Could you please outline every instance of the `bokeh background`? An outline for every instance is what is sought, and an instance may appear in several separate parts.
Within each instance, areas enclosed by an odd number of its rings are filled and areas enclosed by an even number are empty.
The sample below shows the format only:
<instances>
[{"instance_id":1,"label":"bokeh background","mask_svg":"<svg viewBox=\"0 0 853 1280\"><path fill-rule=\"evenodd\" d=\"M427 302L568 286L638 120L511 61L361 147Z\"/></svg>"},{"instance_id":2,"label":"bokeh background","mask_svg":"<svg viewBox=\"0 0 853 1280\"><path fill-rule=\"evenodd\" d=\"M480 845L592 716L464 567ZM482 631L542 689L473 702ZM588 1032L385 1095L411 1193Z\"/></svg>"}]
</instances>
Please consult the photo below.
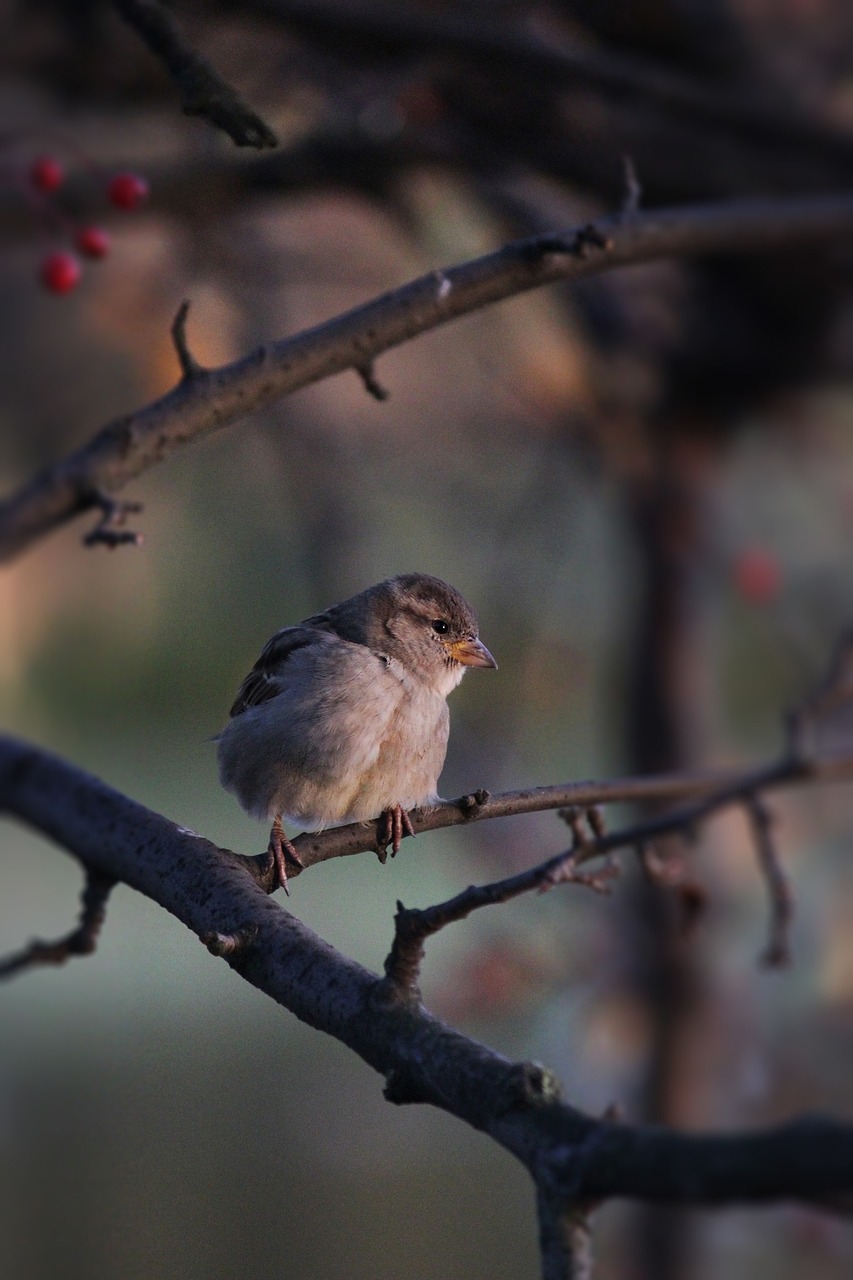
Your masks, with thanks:
<instances>
[{"instance_id":1,"label":"bokeh background","mask_svg":"<svg viewBox=\"0 0 853 1280\"><path fill-rule=\"evenodd\" d=\"M174 820L240 852L259 852L267 836L217 787L213 744L237 684L271 632L395 572L419 569L448 579L474 603L500 671L473 673L455 695L443 794L764 759L782 747L782 712L814 684L853 613L849 247L638 268L520 298L418 339L378 361L386 402L373 400L353 373L333 378L180 453L132 484L143 548L82 550L83 521L42 542L0 576L0 703L5 726L56 750ZM268 156L241 154L205 123L182 118L168 78L108 5L17 5L2 64L0 471L4 492L177 380L168 326L185 297L194 355L213 365L326 319L420 273L493 249L515 234L573 224L621 200L623 155L631 153L648 203L839 189L850 153L849 13L831 3L693 4L405 4L375 21L358 5L178 5L197 44L276 127L282 147ZM256 1277L531 1277L538 1268L532 1191L521 1168L484 1138L432 1110L389 1108L370 1069L251 990L158 907L119 887L95 956L19 978L0 989L0 1272L12 1280ZM767 907L743 815L719 818L685 854L707 905L688 940L671 909L630 867L608 899L572 887L480 914L430 942L422 990L433 1011L509 1056L539 1059L558 1072L573 1105L700 1128L746 1127L814 1109L849 1115L853 1012L849 787L833 786L773 798L778 844L796 894L793 968L762 969ZM384 867L368 856L324 865L299 879L287 906L338 948L378 971L391 939L395 900L421 906L530 865L566 846L567 830L552 814L421 836ZM830 1217L792 1207L701 1215L642 1213L615 1206L595 1218L602 1277L839 1276L853 1263L850 1229ZM24 829L4 822L0 950L66 931L76 908L80 871L70 859ZM489 33L639 70L633 90L551 79L483 57ZM65 298L40 288L39 262L91 220L108 228L112 249ZM109 209L104 182L128 168L149 179L151 198L134 213ZM70 175L55 200L36 197L26 177L34 157L58 156ZM735 111L747 90L781 120L773 145ZM710 117L652 91L669 76L709 99Z\"/></svg>"}]
</instances>

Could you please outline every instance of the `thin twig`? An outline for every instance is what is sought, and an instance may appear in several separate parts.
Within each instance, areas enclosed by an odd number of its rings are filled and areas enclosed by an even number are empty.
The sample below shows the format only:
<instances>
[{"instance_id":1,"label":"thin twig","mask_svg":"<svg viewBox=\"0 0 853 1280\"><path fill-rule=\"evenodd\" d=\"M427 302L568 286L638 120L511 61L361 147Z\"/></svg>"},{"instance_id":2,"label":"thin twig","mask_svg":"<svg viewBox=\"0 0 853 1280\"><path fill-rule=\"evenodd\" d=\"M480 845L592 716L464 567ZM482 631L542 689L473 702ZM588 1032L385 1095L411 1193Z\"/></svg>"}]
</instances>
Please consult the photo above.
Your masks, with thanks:
<instances>
[{"instance_id":1,"label":"thin twig","mask_svg":"<svg viewBox=\"0 0 853 1280\"><path fill-rule=\"evenodd\" d=\"M472 822L573 807L583 810L599 805L648 803L677 804L695 802L678 821L682 833L705 817L704 805L710 800L711 808L742 802L747 795L823 780L830 781L853 776L853 755L845 751L826 751L809 759L788 756L759 768L653 775L523 789L493 795L481 792L482 800L470 795L408 812L415 832L419 833ZM305 868L332 858L356 855L375 849L375 824L355 823L317 833L303 833L292 841ZM639 827L625 829L613 847L621 847L626 841L638 845L668 831L659 830L654 819ZM259 871L266 863L266 854L258 856ZM294 880L304 869L294 868L289 877ZM597 852L603 851L600 843L594 846Z\"/></svg>"},{"instance_id":2,"label":"thin twig","mask_svg":"<svg viewBox=\"0 0 853 1280\"><path fill-rule=\"evenodd\" d=\"M179 89L185 114L203 116L223 131L239 146L262 148L278 146L278 140L274 132L259 115L252 110L202 55L198 53L167 9L157 0L113 0L117 10L166 67Z\"/></svg>"},{"instance_id":3,"label":"thin twig","mask_svg":"<svg viewBox=\"0 0 853 1280\"><path fill-rule=\"evenodd\" d=\"M81 910L77 927L64 937L52 942L34 940L26 948L0 961L0 979L7 978L37 966L63 964L73 957L92 954L96 950L97 940L106 917L106 906L110 893L116 882L115 878L88 868L85 872L85 881L81 896Z\"/></svg>"},{"instance_id":4,"label":"thin twig","mask_svg":"<svg viewBox=\"0 0 853 1280\"><path fill-rule=\"evenodd\" d=\"M372 361L356 367L356 371L359 375L367 392L380 403L389 399L390 393L378 380L375 374L374 364Z\"/></svg>"},{"instance_id":5,"label":"thin twig","mask_svg":"<svg viewBox=\"0 0 853 1280\"><path fill-rule=\"evenodd\" d=\"M408 909L398 900L393 943L384 965L387 982L398 988L415 990L426 939L451 924L467 918L474 910L506 902L531 891L547 891L559 884L574 883L600 893L609 893L611 880L618 874L618 866L609 864L593 875L578 869L579 853L573 848L549 859L528 870L500 881L478 886L471 886L447 901L422 909ZM594 856L589 845L586 856Z\"/></svg>"},{"instance_id":6,"label":"thin twig","mask_svg":"<svg viewBox=\"0 0 853 1280\"><path fill-rule=\"evenodd\" d=\"M185 299L181 304L174 318L170 332L181 370L183 380L187 381L198 376L204 372L204 368L196 359L190 350L186 333L186 325L190 304L189 300Z\"/></svg>"},{"instance_id":7,"label":"thin twig","mask_svg":"<svg viewBox=\"0 0 853 1280\"><path fill-rule=\"evenodd\" d=\"M772 813L758 795L747 798L746 807L753 834L759 868L766 884L770 907L769 931L767 945L760 958L762 963L768 967L782 967L790 963L790 930L793 917L794 904L789 882L781 864L772 836Z\"/></svg>"},{"instance_id":8,"label":"thin twig","mask_svg":"<svg viewBox=\"0 0 853 1280\"><path fill-rule=\"evenodd\" d=\"M477 886L472 885L449 900L423 909L407 909L398 900L393 944L385 963L386 978L395 986L414 990L424 952L423 945L426 939L451 924L465 919L475 910L507 902L531 891L547 891L559 884L574 883L600 893L609 893L610 882L618 873L618 866L608 865L596 874L579 871L579 862L598 855L595 841L586 845L582 854L574 847L525 871L499 881Z\"/></svg>"}]
</instances>

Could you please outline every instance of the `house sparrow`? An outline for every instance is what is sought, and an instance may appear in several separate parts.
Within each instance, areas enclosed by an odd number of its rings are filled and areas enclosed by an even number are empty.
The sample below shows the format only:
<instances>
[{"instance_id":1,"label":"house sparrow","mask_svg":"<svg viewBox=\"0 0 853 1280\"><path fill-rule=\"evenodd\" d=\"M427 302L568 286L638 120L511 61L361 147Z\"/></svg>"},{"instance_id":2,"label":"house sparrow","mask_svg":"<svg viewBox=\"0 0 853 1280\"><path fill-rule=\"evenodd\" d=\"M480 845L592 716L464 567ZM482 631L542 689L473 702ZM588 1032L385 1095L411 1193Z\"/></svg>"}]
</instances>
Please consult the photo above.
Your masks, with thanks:
<instances>
[{"instance_id":1,"label":"house sparrow","mask_svg":"<svg viewBox=\"0 0 853 1280\"><path fill-rule=\"evenodd\" d=\"M332 608L274 634L239 689L229 723L217 739L220 781L253 817L273 819L268 850L277 886L287 887L287 860L302 865L282 826L283 817L313 831L337 824L385 817L384 840L397 853L403 833L414 834L407 810L437 801L437 781L445 759L449 728L447 697L470 666L495 668L497 663L478 637L478 623L470 606L455 589L435 577L413 573L385 580Z\"/></svg>"}]
</instances>

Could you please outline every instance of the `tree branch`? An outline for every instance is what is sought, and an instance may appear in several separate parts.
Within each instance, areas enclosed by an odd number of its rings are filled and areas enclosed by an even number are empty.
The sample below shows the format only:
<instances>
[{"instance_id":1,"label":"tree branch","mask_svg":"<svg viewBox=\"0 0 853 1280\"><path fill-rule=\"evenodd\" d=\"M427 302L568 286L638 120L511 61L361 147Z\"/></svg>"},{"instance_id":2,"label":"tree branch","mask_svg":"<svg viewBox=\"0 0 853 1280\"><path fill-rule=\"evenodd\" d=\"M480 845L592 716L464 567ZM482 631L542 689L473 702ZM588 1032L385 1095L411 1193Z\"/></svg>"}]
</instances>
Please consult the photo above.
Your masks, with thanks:
<instances>
[{"instance_id":1,"label":"tree branch","mask_svg":"<svg viewBox=\"0 0 853 1280\"><path fill-rule=\"evenodd\" d=\"M81 911L77 927L64 937L53 942L35 940L19 952L0 962L0 979L9 977L29 968L46 965L61 965L72 957L92 954L96 950L97 940L106 918L106 904L115 882L114 878L101 872L87 869L85 873L85 882L81 897Z\"/></svg>"},{"instance_id":2,"label":"tree branch","mask_svg":"<svg viewBox=\"0 0 853 1280\"><path fill-rule=\"evenodd\" d=\"M170 13L156 0L113 0L117 10L165 66L179 88L185 114L202 116L221 129L239 146L261 148L278 146L278 141L274 132L240 97L203 56L197 52Z\"/></svg>"},{"instance_id":3,"label":"tree branch","mask_svg":"<svg viewBox=\"0 0 853 1280\"><path fill-rule=\"evenodd\" d=\"M422 277L310 330L263 347L230 365L196 371L159 400L108 425L83 448L52 465L0 505L0 561L10 559L44 535L97 504L99 495L113 492L184 445L259 410L283 396L346 369L364 370L383 352L461 316L557 280L574 280L612 268L668 256L721 252L755 251L853 233L853 194L801 200L746 201L643 213L627 219L618 214L569 232L517 241L494 253Z\"/></svg>"},{"instance_id":4,"label":"tree branch","mask_svg":"<svg viewBox=\"0 0 853 1280\"><path fill-rule=\"evenodd\" d=\"M163 906L221 955L243 978L310 1025L339 1039L385 1077L387 1098L396 1102L430 1102L492 1136L527 1167L552 1211L578 1209L614 1196L699 1205L792 1199L818 1203L853 1192L853 1126L825 1119L802 1120L761 1132L720 1137L681 1134L587 1117L563 1101L556 1078L537 1064L511 1062L441 1023L417 1002L337 952L263 892L237 856L180 827L47 752L7 736L0 736L0 808L54 839L93 872L129 884Z\"/></svg>"},{"instance_id":5,"label":"tree branch","mask_svg":"<svg viewBox=\"0 0 853 1280\"><path fill-rule=\"evenodd\" d=\"M790 962L790 941L789 936L793 913L793 899L789 883L781 864L772 835L773 820L769 808L757 794L748 799L746 804L754 839L759 868L767 888L770 907L770 915L767 945L761 956L762 963L769 967L782 967Z\"/></svg>"},{"instance_id":6,"label":"tree branch","mask_svg":"<svg viewBox=\"0 0 853 1280\"><path fill-rule=\"evenodd\" d=\"M776 762L758 768L653 775L600 782L582 782L510 791L493 796L483 791L409 812L415 834L501 817L568 808L587 809L612 803L637 804L654 801L660 804L696 803L620 831L594 838L587 846L596 856L627 845L637 845L675 829L688 829L718 806L742 803L754 794L794 785L843 780L853 777L853 754L843 750L828 751L812 756L787 755ZM376 850L376 824L358 823L314 833L305 833L292 840L305 869L330 858L349 856ZM288 878L295 879L303 870L293 867ZM257 859L263 864L266 853Z\"/></svg>"}]
</instances>

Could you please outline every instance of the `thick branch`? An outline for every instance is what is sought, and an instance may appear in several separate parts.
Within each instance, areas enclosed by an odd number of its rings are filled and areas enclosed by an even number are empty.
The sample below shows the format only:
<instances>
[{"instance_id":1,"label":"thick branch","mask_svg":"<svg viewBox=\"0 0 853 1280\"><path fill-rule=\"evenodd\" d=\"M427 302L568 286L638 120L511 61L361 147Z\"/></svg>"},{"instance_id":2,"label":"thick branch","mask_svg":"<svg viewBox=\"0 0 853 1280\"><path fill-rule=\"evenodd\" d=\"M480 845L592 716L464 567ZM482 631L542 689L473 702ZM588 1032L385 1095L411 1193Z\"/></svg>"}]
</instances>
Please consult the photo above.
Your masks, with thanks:
<instances>
[{"instance_id":1,"label":"thick branch","mask_svg":"<svg viewBox=\"0 0 853 1280\"><path fill-rule=\"evenodd\" d=\"M749 201L645 213L626 219L618 215L569 232L515 242L494 253L425 276L315 328L261 348L230 365L198 372L154 403L107 425L86 447L50 466L0 506L0 560L8 559L76 515L91 508L104 493L112 493L183 445L246 416L290 393L346 369L365 369L383 352L461 316L557 280L573 280L616 267L663 257L721 251L754 251L853 233L853 194L805 200Z\"/></svg>"},{"instance_id":2,"label":"thick branch","mask_svg":"<svg viewBox=\"0 0 853 1280\"><path fill-rule=\"evenodd\" d=\"M163 63L179 88L185 114L203 116L230 136L238 146L275 147L278 141L274 132L239 96L203 56L197 52L171 15L158 0L114 0L114 4L122 16Z\"/></svg>"},{"instance_id":3,"label":"thick branch","mask_svg":"<svg viewBox=\"0 0 853 1280\"><path fill-rule=\"evenodd\" d=\"M797 1198L819 1202L853 1191L853 1126L814 1118L761 1133L717 1137L678 1134L588 1118L561 1101L559 1085L547 1071L532 1063L512 1063L442 1024L410 998L397 998L377 976L339 954L261 891L239 858L154 813L51 754L6 736L0 736L0 808L48 835L95 873L127 882L174 914L247 980L304 1021L344 1042L386 1078L386 1094L396 1102L428 1101L488 1133L523 1162L547 1197L552 1212L559 1204L583 1206L615 1195L701 1205Z\"/></svg>"}]
</instances>

